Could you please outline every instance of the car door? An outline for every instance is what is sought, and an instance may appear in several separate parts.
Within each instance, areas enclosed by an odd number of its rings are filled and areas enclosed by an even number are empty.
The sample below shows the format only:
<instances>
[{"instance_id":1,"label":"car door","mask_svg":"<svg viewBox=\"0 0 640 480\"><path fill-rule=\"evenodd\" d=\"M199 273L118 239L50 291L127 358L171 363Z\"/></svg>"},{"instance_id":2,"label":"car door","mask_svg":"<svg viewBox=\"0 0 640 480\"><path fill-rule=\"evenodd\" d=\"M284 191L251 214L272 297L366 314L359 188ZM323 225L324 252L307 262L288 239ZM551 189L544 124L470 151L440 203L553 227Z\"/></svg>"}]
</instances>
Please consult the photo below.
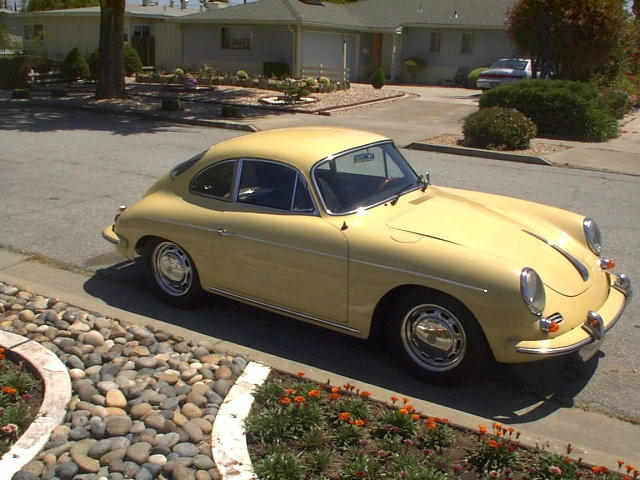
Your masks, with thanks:
<instances>
[{"instance_id":1,"label":"car door","mask_svg":"<svg viewBox=\"0 0 640 480\"><path fill-rule=\"evenodd\" d=\"M347 242L342 232L319 216L303 176L294 168L272 161L242 158L238 164L239 175L236 180L236 199L224 213L214 243L214 268L215 283L210 290L229 293L300 314L324 320L343 323L347 321Z\"/></svg>"}]
</instances>

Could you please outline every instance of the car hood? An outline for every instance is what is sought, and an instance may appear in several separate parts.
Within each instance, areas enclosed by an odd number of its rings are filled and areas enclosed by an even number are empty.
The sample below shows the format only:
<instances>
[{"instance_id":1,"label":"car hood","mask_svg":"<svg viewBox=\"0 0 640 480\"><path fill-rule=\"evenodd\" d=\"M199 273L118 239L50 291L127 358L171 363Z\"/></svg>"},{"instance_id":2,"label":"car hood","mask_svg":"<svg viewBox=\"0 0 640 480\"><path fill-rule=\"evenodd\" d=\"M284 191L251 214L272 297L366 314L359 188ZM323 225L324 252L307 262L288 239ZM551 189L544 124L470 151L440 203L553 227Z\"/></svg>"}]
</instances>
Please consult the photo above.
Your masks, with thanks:
<instances>
[{"instance_id":1,"label":"car hood","mask_svg":"<svg viewBox=\"0 0 640 480\"><path fill-rule=\"evenodd\" d=\"M403 231L461 245L512 262L518 269L530 267L536 270L546 286L566 296L576 296L586 290L591 284L592 273L585 258L585 248L562 232L554 231L536 222L526 225L481 204L455 195L437 191L429 200L388 220L386 225L396 231ZM589 273L589 277L585 282L576 266L569 257L574 257ZM559 245L564 254L553 247L547 242Z\"/></svg>"}]
</instances>

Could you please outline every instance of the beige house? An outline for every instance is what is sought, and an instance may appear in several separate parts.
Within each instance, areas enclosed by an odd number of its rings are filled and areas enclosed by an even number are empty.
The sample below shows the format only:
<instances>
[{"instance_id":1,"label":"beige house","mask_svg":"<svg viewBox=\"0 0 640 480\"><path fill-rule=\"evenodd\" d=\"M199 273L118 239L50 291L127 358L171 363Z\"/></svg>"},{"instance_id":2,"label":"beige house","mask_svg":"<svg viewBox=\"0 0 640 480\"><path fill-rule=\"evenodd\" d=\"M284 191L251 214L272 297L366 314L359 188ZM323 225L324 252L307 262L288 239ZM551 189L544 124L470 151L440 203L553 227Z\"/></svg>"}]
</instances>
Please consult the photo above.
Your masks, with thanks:
<instances>
[{"instance_id":1,"label":"beige house","mask_svg":"<svg viewBox=\"0 0 640 480\"><path fill-rule=\"evenodd\" d=\"M15 44L16 48L20 48L22 43L21 23L15 11L10 9L0 8L0 27L5 28L8 32L10 41ZM11 51L4 52L0 50L0 54L11 53Z\"/></svg>"}]
</instances>

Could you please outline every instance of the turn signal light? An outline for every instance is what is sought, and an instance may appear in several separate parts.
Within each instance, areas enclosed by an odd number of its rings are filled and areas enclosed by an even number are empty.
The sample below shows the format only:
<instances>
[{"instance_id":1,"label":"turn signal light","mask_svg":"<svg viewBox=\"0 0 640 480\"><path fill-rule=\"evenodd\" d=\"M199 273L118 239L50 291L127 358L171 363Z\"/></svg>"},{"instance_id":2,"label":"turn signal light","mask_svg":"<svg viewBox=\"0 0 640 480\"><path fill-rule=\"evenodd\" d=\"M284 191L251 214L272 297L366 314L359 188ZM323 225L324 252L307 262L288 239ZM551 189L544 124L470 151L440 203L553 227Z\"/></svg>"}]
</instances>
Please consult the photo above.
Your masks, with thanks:
<instances>
[{"instance_id":1,"label":"turn signal light","mask_svg":"<svg viewBox=\"0 0 640 480\"><path fill-rule=\"evenodd\" d=\"M613 260L604 258L600 260L600 265L603 270L609 270L614 268L615 267L615 263Z\"/></svg>"},{"instance_id":2,"label":"turn signal light","mask_svg":"<svg viewBox=\"0 0 640 480\"><path fill-rule=\"evenodd\" d=\"M120 205L119 208L118 212L115 216L114 218L114 222L116 222L124 211L125 211L127 207L124 205Z\"/></svg>"},{"instance_id":3,"label":"turn signal light","mask_svg":"<svg viewBox=\"0 0 640 480\"><path fill-rule=\"evenodd\" d=\"M549 323L548 328L548 332L553 333L558 331L559 330L559 326L555 321L554 323L553 321Z\"/></svg>"}]
</instances>

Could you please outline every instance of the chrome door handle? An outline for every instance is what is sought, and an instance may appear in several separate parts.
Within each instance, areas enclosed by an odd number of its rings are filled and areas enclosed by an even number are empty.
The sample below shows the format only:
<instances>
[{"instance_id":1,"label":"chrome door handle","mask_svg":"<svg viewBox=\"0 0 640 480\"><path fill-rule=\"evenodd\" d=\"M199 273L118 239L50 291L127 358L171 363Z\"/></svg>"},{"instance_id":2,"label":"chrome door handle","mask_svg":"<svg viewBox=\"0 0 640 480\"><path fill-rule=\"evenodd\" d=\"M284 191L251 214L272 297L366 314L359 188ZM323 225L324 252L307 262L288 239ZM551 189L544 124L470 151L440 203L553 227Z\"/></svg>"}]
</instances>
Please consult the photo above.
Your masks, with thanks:
<instances>
[{"instance_id":1,"label":"chrome door handle","mask_svg":"<svg viewBox=\"0 0 640 480\"><path fill-rule=\"evenodd\" d=\"M233 234L225 229L224 227L221 227L216 230L216 233L221 236L232 236Z\"/></svg>"}]
</instances>

